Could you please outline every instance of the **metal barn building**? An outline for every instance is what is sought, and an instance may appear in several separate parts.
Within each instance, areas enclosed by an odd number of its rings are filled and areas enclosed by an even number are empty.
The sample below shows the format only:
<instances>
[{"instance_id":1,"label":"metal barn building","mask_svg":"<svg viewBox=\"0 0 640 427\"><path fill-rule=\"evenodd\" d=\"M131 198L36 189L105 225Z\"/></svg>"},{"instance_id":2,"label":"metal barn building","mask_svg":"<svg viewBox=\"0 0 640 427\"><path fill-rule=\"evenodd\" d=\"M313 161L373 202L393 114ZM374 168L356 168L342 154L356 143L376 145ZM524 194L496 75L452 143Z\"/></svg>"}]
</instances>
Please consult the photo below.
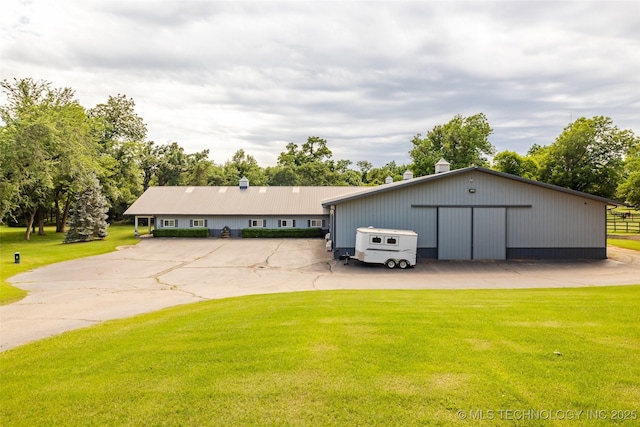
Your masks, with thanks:
<instances>
[{"instance_id":1,"label":"metal barn building","mask_svg":"<svg viewBox=\"0 0 640 427\"><path fill-rule=\"evenodd\" d=\"M140 218L153 219L157 228L207 228L211 237L220 237L223 229L229 229L231 236L238 237L243 228L316 227L330 233L335 258L355 253L356 228L365 227L412 230L418 234L418 258L449 260L556 259L606 259L606 206L622 204L612 200L479 167L472 167L450 171L446 162L442 159L436 166L436 174L413 179L408 171L403 181L391 182L375 187L250 187L245 177L237 187L150 187L124 214L135 216L136 232Z\"/></svg>"},{"instance_id":2,"label":"metal barn building","mask_svg":"<svg viewBox=\"0 0 640 427\"><path fill-rule=\"evenodd\" d=\"M408 229L418 233L418 257L445 260L557 259L606 259L606 207L619 202L479 167L470 167L382 185L358 192L323 200L322 205L330 210L330 228L336 258L354 252L356 228L371 226L379 228Z\"/></svg>"}]
</instances>

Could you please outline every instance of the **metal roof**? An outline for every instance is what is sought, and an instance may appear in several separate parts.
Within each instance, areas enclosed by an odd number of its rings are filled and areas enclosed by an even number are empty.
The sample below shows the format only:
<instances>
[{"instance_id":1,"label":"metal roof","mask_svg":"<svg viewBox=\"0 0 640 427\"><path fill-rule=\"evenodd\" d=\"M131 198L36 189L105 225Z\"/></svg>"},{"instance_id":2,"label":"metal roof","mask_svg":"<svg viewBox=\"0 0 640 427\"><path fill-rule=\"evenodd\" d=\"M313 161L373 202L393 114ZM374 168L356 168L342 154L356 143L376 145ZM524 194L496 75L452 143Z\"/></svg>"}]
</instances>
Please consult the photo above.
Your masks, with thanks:
<instances>
[{"instance_id":1,"label":"metal roof","mask_svg":"<svg viewBox=\"0 0 640 427\"><path fill-rule=\"evenodd\" d=\"M327 207L331 205L393 190L403 187L410 186L440 179L445 179L454 175L468 173L474 171L485 173L549 189L593 200L611 205L626 205L626 203L574 190L524 178L514 175L476 166L469 167L425 176L386 184L375 187L367 187L363 190L349 194L345 194L323 200L323 206Z\"/></svg>"},{"instance_id":2,"label":"metal roof","mask_svg":"<svg viewBox=\"0 0 640 427\"><path fill-rule=\"evenodd\" d=\"M241 189L237 186L163 186L149 188L125 211L124 215L196 215L200 216L215 215L324 215L328 213L328 208L323 207L322 200L361 191L363 187L355 187L343 186L336 187L322 186L315 187L297 186L273 186L265 187L257 186Z\"/></svg>"},{"instance_id":3,"label":"metal roof","mask_svg":"<svg viewBox=\"0 0 640 427\"><path fill-rule=\"evenodd\" d=\"M124 215L196 215L200 216L215 215L326 215L331 205L397 189L474 171L485 173L597 201L610 205L626 205L625 203L541 182L531 180L485 168L475 166L371 187L337 186L319 186L315 187L301 186L258 186L243 188L236 186L172 186L150 187L125 211Z\"/></svg>"}]
</instances>

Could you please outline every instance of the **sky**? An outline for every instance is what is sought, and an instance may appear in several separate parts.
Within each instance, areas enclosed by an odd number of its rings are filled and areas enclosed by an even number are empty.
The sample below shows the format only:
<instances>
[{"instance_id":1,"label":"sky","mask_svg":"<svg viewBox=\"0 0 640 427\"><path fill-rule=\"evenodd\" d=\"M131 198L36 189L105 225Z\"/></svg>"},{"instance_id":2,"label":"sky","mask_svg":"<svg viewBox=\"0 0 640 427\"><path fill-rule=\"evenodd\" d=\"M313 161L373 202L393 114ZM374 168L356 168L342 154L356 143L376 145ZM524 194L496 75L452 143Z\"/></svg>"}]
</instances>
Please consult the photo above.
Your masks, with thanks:
<instances>
[{"instance_id":1,"label":"sky","mask_svg":"<svg viewBox=\"0 0 640 427\"><path fill-rule=\"evenodd\" d=\"M617 127L640 134L640 1L463 1L286 1L108 0L3 0L0 10L0 79L31 78L50 82L54 88L72 87L80 104L89 109L121 93L133 100L148 129L148 139L160 144L177 141L188 153L210 149L210 159L221 165L241 148L262 166L273 166L290 141L302 146L309 136L324 137L336 160L367 161L378 167L390 162L410 164L411 139L459 115L485 114L494 132L489 138L498 151L510 150L523 154L534 144L550 145L568 124L580 117L609 116ZM3 93L0 104L7 102Z\"/></svg>"}]
</instances>

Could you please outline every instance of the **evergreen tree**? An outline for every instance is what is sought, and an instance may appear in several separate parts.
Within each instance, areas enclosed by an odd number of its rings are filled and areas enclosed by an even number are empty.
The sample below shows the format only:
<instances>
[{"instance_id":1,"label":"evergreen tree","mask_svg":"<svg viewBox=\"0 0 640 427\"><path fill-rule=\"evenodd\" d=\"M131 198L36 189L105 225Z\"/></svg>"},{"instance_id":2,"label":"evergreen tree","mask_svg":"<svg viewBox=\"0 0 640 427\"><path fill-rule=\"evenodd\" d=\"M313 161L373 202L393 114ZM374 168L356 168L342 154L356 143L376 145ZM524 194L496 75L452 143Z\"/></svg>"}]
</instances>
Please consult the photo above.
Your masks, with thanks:
<instances>
[{"instance_id":1,"label":"evergreen tree","mask_svg":"<svg viewBox=\"0 0 640 427\"><path fill-rule=\"evenodd\" d=\"M107 218L108 206L106 199L102 194L99 182L96 177L90 177L85 185L83 190L78 193L70 213L69 228L63 243L85 242L97 239L102 239L106 237L108 225L106 221Z\"/></svg>"}]
</instances>

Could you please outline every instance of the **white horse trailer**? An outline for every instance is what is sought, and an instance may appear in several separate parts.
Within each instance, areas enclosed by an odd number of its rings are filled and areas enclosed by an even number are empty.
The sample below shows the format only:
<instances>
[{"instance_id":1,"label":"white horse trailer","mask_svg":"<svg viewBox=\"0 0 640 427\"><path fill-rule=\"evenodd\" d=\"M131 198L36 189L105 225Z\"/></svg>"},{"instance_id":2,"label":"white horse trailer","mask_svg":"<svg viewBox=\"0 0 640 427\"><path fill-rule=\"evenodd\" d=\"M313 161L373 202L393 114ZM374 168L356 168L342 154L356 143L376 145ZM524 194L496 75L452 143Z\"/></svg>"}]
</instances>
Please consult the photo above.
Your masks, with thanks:
<instances>
[{"instance_id":1,"label":"white horse trailer","mask_svg":"<svg viewBox=\"0 0 640 427\"><path fill-rule=\"evenodd\" d=\"M361 227L356 230L356 236L355 257L350 257L366 263L384 264L389 268L393 268L397 267L404 269L410 266L415 266L417 255L417 241L418 235L414 231L406 230L400 230L384 229L369 227Z\"/></svg>"}]
</instances>

